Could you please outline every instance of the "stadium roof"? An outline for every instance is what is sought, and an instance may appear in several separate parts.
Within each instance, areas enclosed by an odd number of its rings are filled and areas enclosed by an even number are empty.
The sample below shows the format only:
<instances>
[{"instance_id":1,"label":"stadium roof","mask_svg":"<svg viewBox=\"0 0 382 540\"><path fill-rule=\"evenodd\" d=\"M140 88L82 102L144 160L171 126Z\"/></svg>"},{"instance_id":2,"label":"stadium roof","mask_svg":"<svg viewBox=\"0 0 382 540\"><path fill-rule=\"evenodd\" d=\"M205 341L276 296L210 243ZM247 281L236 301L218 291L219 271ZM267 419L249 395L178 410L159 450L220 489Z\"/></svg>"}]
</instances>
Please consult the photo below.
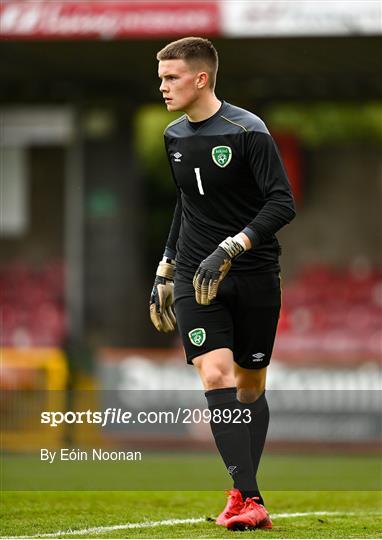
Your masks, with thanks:
<instances>
[{"instance_id":1,"label":"stadium roof","mask_svg":"<svg viewBox=\"0 0 382 540\"><path fill-rule=\"evenodd\" d=\"M374 36L340 37L316 37L309 38L214 38L213 41L219 50L221 62L217 94L228 100L257 103L279 100L373 100L382 99L381 38ZM168 40L148 40L100 41L4 41L0 43L0 102L67 102L106 99L118 99L135 104L150 101L155 101L159 98L156 53Z\"/></svg>"},{"instance_id":2,"label":"stadium roof","mask_svg":"<svg viewBox=\"0 0 382 540\"><path fill-rule=\"evenodd\" d=\"M352 1L282 0L224 0L188 1L92 0L3 0L0 5L0 74L2 81L0 88L0 101L78 101L109 98L130 100L135 103L156 100L158 96L155 53L169 40L184 35L205 35L213 39L220 53L221 63L218 92L228 99L263 102L275 100L344 99L349 100L378 99L382 97L381 48L381 3L377 0Z\"/></svg>"}]
</instances>

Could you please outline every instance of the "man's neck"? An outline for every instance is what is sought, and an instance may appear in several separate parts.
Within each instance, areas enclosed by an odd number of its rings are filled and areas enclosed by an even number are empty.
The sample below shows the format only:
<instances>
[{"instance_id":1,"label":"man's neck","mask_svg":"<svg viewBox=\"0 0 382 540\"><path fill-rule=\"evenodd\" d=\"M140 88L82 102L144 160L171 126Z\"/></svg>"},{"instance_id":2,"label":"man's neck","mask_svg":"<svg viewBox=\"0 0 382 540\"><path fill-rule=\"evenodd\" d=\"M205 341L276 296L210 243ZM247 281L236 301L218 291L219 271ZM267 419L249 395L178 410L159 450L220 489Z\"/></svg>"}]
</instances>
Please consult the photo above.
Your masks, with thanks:
<instances>
[{"instance_id":1,"label":"man's neck","mask_svg":"<svg viewBox=\"0 0 382 540\"><path fill-rule=\"evenodd\" d=\"M187 111L185 111L188 118L190 122L200 122L209 118L217 112L221 106L221 101L216 98L215 94L211 94L202 101L195 102Z\"/></svg>"}]
</instances>

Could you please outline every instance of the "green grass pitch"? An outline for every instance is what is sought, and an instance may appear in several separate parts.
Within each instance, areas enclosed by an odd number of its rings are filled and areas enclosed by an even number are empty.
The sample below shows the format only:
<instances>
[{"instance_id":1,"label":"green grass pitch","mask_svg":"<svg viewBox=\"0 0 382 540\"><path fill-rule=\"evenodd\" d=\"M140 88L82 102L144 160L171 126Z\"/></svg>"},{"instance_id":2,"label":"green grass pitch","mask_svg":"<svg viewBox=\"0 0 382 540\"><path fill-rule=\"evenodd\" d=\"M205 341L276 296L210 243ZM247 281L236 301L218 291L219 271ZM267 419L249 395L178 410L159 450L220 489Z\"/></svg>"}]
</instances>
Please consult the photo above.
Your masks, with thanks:
<instances>
[{"instance_id":1,"label":"green grass pitch","mask_svg":"<svg viewBox=\"0 0 382 540\"><path fill-rule=\"evenodd\" d=\"M272 531L230 532L210 521L166 525L160 524L152 527L122 528L127 524L179 519L202 518L219 513L226 500L222 492L9 492L2 494L2 536L25 536L71 530L73 534L55 535L54 538L249 538L257 537L264 538L378 538L382 529L381 510L381 493L375 492L267 492L267 506L272 514L303 513L307 515L296 517L274 517ZM338 512L332 515L313 515L320 512ZM112 526L121 526L113 531Z\"/></svg>"},{"instance_id":2,"label":"green grass pitch","mask_svg":"<svg viewBox=\"0 0 382 540\"><path fill-rule=\"evenodd\" d=\"M52 538L267 538L377 538L381 536L382 526L381 514L382 506L382 491L363 491L362 475L366 473L370 459L344 457L344 473L354 476L359 484L358 490L328 491L286 490L288 476L292 487L296 470L291 467L291 456L278 456L266 455L261 477L265 480L273 470L275 476L283 474L281 491L268 490L264 493L267 507L273 518L274 529L265 531L230 532L207 519L217 515L225 505L224 491L158 491L3 491L1 495L1 537L47 535ZM304 464L306 474L308 474L308 463L313 466L316 479L325 474L328 457L321 460L317 458ZM200 475L207 474L211 462L205 457L203 461L195 457ZM375 465L374 474L381 475L381 468ZM3 464L3 474L11 462ZM340 463L341 459L337 456L332 458ZM176 474L183 474L180 467Z\"/></svg>"}]
</instances>

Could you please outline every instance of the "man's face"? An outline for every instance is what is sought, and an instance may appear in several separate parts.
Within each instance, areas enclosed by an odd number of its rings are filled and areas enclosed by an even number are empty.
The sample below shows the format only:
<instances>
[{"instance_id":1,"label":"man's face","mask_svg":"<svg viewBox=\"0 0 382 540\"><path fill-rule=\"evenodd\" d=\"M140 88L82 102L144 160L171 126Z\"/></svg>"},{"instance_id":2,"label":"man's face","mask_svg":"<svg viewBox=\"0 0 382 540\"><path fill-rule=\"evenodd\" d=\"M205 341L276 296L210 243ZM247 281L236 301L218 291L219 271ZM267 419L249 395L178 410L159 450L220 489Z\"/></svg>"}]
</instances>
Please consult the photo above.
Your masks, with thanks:
<instances>
[{"instance_id":1,"label":"man's face","mask_svg":"<svg viewBox=\"0 0 382 540\"><path fill-rule=\"evenodd\" d=\"M193 70L191 66L181 59L174 59L172 60L163 60L159 61L158 74L162 82L159 89L162 94L166 104L168 111L182 111L186 112L198 98L199 94L197 85L198 77L198 72Z\"/></svg>"}]
</instances>

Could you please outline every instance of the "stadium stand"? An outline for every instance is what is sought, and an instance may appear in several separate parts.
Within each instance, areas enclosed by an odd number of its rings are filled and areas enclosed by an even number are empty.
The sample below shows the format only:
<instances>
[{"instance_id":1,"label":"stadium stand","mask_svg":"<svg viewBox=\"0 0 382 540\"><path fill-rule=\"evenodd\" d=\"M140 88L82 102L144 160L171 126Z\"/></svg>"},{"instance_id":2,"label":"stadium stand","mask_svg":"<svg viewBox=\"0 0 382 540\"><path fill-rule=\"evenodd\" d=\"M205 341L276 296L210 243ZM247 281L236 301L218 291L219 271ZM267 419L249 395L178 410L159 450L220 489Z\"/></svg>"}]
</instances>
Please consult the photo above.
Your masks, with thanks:
<instances>
[{"instance_id":1,"label":"stadium stand","mask_svg":"<svg viewBox=\"0 0 382 540\"><path fill-rule=\"evenodd\" d=\"M312 361L354 363L381 360L382 296L382 269L350 266L348 268L336 269L323 265L317 265L304 268L283 291L283 305L278 337L274 356L281 360L305 363Z\"/></svg>"},{"instance_id":2,"label":"stadium stand","mask_svg":"<svg viewBox=\"0 0 382 540\"><path fill-rule=\"evenodd\" d=\"M283 306L274 356L278 360L296 363L325 362L340 362L348 365L369 361L381 360L382 296L382 269L378 268L350 266L346 268L335 268L324 265L313 265L305 268L283 287ZM61 347L64 342L66 331L66 322L64 298L64 266L62 261L52 261L37 269L25 263L15 263L0 267L0 293L2 300L2 324L0 344L7 347L34 346Z\"/></svg>"},{"instance_id":3,"label":"stadium stand","mask_svg":"<svg viewBox=\"0 0 382 540\"><path fill-rule=\"evenodd\" d=\"M27 264L19 262L0 267L0 288L2 321L0 337L0 345L9 347L62 346L66 331L66 322L64 300L64 270L63 263L59 261L52 261L39 268L32 267Z\"/></svg>"}]
</instances>

